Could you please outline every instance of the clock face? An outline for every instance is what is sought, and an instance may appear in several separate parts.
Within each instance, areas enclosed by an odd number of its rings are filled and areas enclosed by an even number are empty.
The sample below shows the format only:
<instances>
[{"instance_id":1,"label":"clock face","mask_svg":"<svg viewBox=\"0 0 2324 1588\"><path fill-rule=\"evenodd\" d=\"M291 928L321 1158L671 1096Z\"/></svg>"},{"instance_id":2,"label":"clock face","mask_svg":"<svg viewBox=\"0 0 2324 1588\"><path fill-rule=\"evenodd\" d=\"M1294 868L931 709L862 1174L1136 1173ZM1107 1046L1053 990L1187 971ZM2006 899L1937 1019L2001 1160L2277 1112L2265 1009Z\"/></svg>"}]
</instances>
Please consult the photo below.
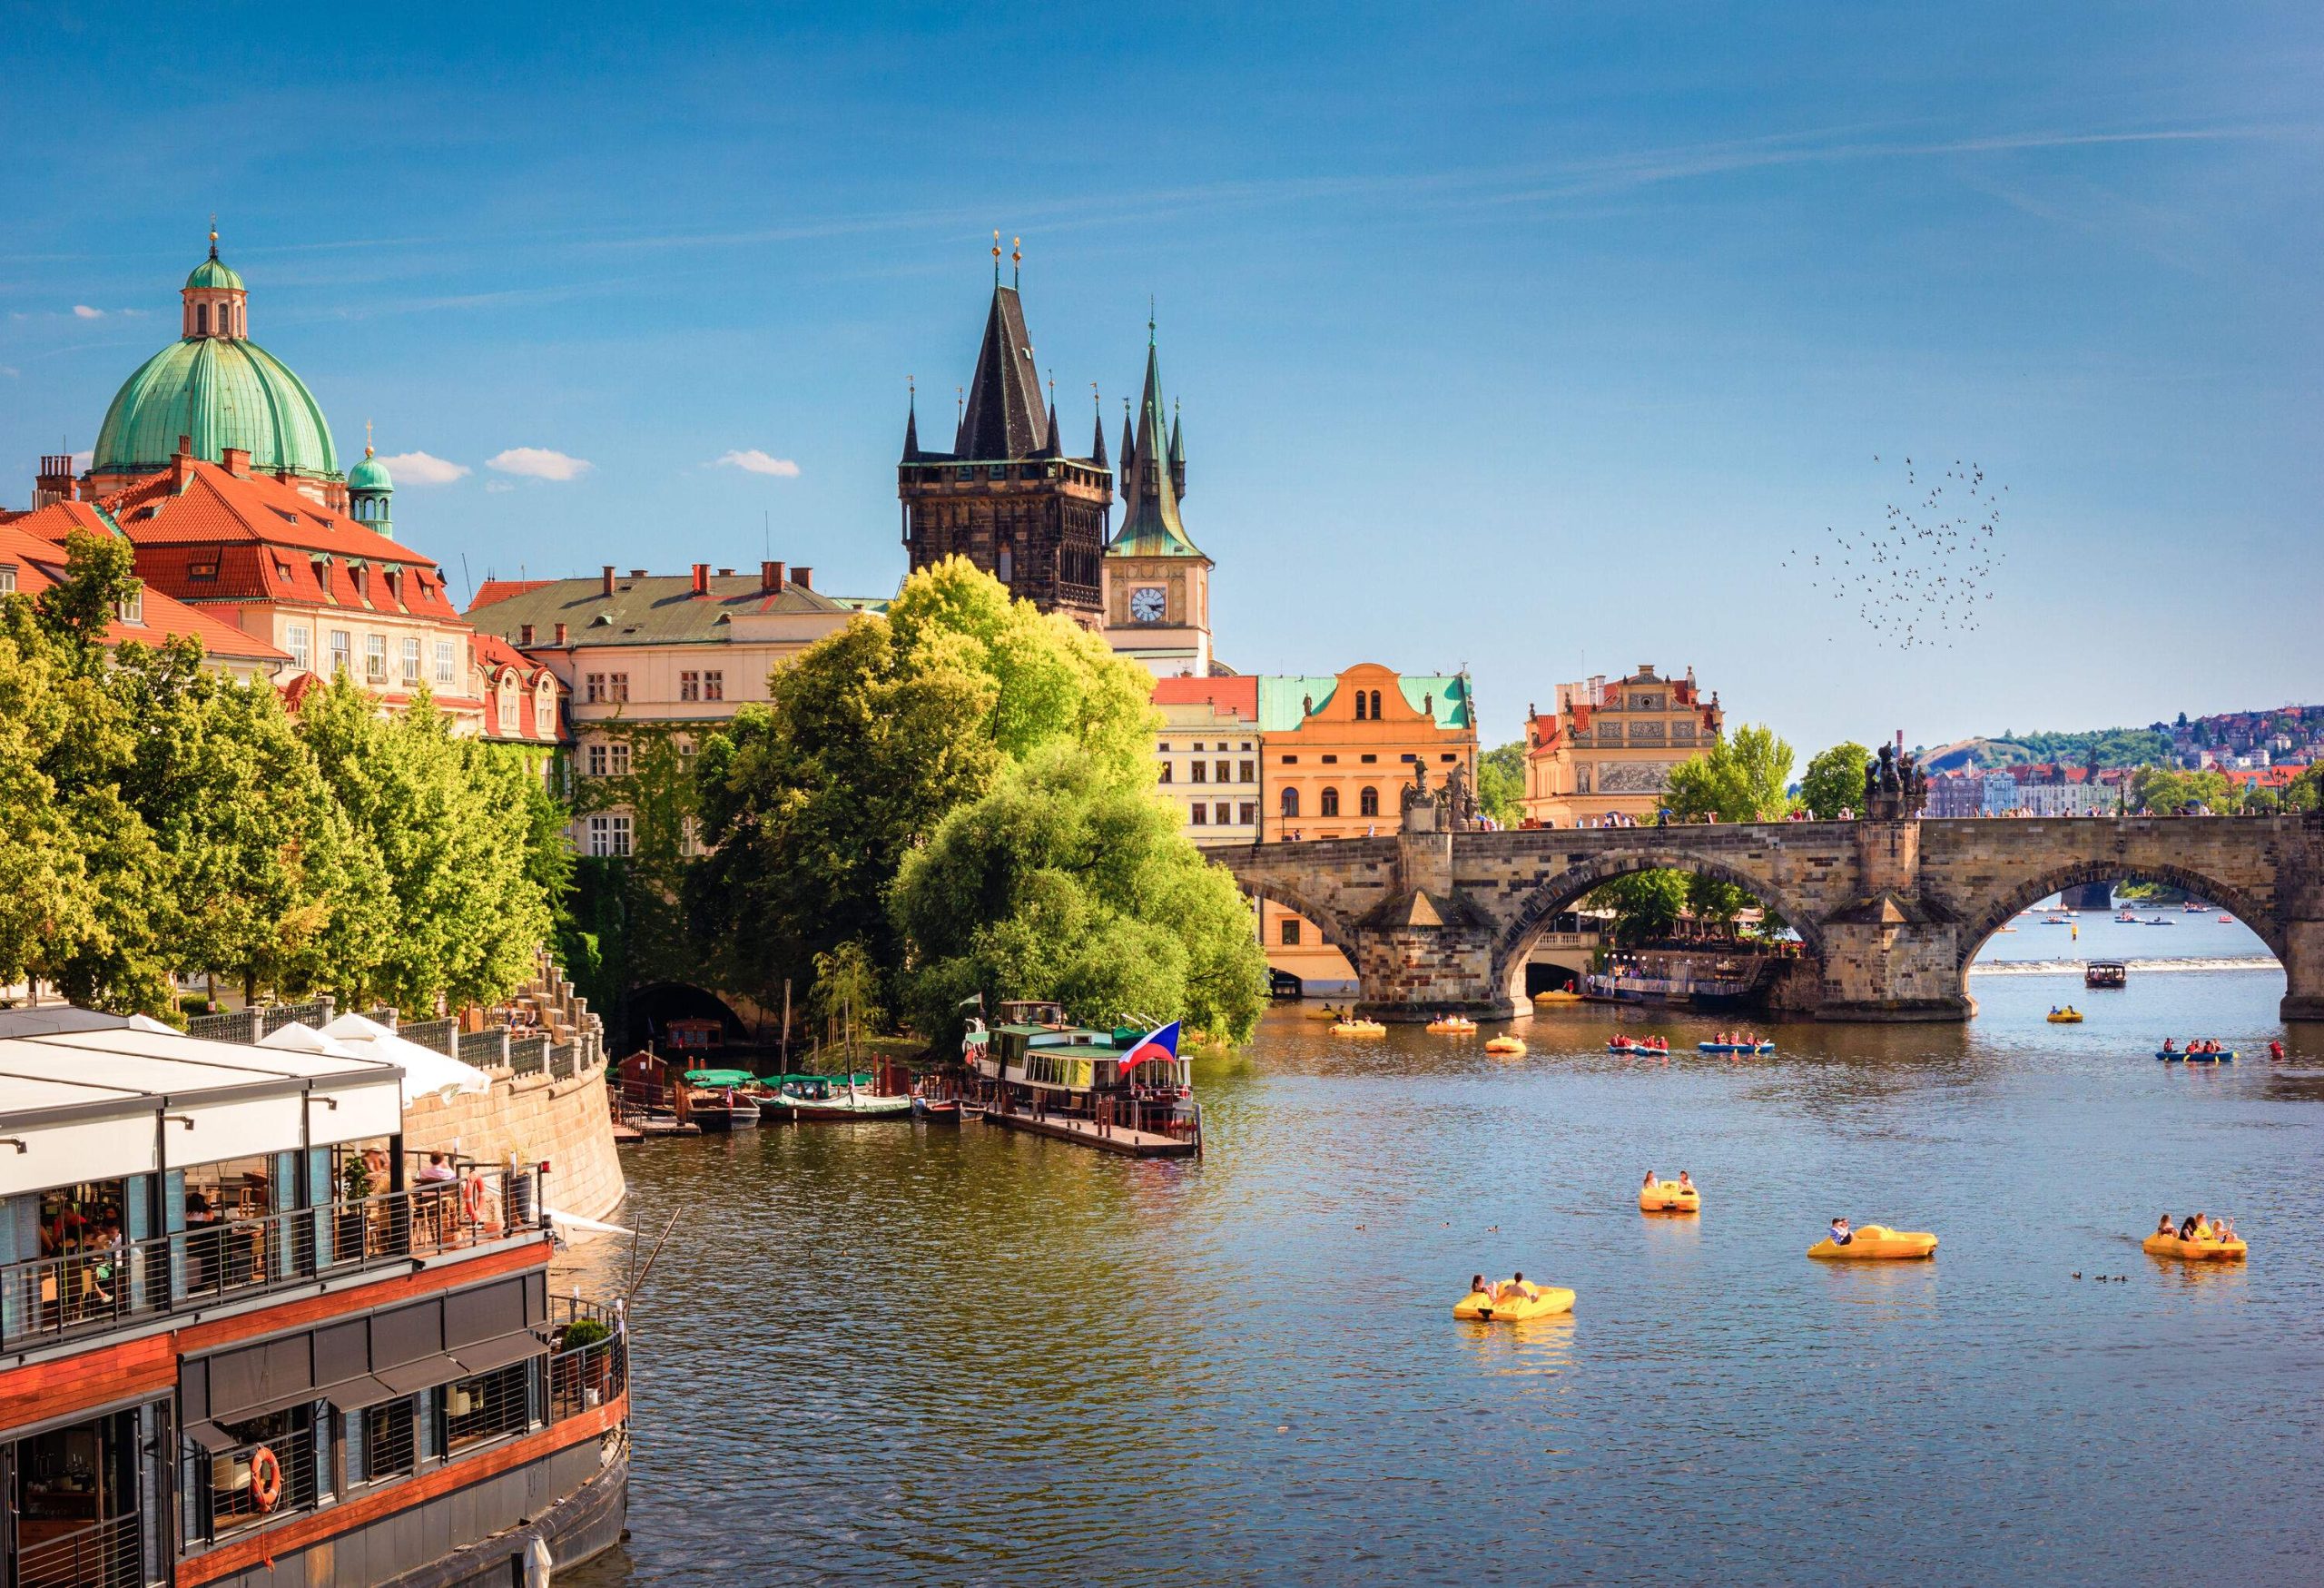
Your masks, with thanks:
<instances>
[{"instance_id":1,"label":"clock face","mask_svg":"<svg viewBox=\"0 0 2324 1588\"><path fill-rule=\"evenodd\" d=\"M1166 594L1159 587L1142 587L1134 589L1129 596L1128 610L1133 620L1146 625L1161 622L1166 613Z\"/></svg>"}]
</instances>

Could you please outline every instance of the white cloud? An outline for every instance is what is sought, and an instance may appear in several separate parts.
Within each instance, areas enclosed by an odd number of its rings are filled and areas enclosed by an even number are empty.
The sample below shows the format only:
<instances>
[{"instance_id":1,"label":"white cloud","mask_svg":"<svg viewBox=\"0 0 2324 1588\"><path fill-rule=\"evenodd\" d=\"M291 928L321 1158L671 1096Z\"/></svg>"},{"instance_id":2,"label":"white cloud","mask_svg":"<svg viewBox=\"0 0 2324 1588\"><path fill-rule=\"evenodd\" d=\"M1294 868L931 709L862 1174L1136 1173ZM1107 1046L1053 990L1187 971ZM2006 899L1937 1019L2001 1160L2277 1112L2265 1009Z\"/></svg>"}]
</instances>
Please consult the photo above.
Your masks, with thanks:
<instances>
[{"instance_id":1,"label":"white cloud","mask_svg":"<svg viewBox=\"0 0 2324 1588\"><path fill-rule=\"evenodd\" d=\"M80 451L72 454L75 470L85 470L94 460L94 451Z\"/></svg>"},{"instance_id":2,"label":"white cloud","mask_svg":"<svg viewBox=\"0 0 2324 1588\"><path fill-rule=\"evenodd\" d=\"M78 318L85 320L97 320L104 317L105 311L84 304L75 304L72 312Z\"/></svg>"},{"instance_id":3,"label":"white cloud","mask_svg":"<svg viewBox=\"0 0 2324 1588\"><path fill-rule=\"evenodd\" d=\"M488 467L502 472L556 481L570 481L592 470L594 467L590 462L547 449L525 447L507 449L487 460Z\"/></svg>"},{"instance_id":4,"label":"white cloud","mask_svg":"<svg viewBox=\"0 0 2324 1588\"><path fill-rule=\"evenodd\" d=\"M384 457L379 460L388 466L391 476L398 484L437 485L448 484L473 472L468 467L438 458L423 451L416 451Z\"/></svg>"},{"instance_id":5,"label":"white cloud","mask_svg":"<svg viewBox=\"0 0 2324 1588\"><path fill-rule=\"evenodd\" d=\"M496 494L512 491L515 488L511 482L505 480L491 480L487 482L484 488L488 493Z\"/></svg>"},{"instance_id":6,"label":"white cloud","mask_svg":"<svg viewBox=\"0 0 2324 1588\"><path fill-rule=\"evenodd\" d=\"M730 466L756 474L783 478L797 478L801 470L794 460L773 457L760 449L728 450L714 461L716 466Z\"/></svg>"}]
</instances>

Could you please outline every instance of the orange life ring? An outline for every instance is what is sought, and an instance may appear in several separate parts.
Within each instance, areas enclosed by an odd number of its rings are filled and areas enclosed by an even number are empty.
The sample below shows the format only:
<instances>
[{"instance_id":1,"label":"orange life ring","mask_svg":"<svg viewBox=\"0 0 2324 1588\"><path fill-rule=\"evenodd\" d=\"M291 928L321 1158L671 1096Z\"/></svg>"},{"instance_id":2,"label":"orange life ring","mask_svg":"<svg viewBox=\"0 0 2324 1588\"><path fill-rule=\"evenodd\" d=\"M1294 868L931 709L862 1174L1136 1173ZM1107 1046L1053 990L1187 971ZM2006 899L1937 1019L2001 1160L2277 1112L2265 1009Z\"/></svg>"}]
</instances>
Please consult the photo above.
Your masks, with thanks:
<instances>
[{"instance_id":1,"label":"orange life ring","mask_svg":"<svg viewBox=\"0 0 2324 1588\"><path fill-rule=\"evenodd\" d=\"M462 1185L461 1203L464 1218L470 1226L481 1223L485 1206L486 1186L480 1171L472 1171Z\"/></svg>"},{"instance_id":2,"label":"orange life ring","mask_svg":"<svg viewBox=\"0 0 2324 1588\"><path fill-rule=\"evenodd\" d=\"M258 1510L262 1513L271 1513L280 1502L283 1486L283 1475L280 1461L271 1448L261 1445L254 1450L250 1459L251 1494Z\"/></svg>"}]
</instances>

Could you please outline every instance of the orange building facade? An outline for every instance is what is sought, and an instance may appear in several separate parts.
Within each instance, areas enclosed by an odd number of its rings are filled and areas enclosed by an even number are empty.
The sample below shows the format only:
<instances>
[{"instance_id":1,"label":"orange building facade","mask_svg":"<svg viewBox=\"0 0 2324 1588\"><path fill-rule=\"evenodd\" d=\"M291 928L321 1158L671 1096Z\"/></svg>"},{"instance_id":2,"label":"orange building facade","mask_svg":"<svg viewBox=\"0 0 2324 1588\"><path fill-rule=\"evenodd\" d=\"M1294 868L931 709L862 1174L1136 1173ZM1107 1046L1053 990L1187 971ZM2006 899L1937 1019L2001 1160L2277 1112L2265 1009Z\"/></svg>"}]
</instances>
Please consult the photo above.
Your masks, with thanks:
<instances>
[{"instance_id":1,"label":"orange building facade","mask_svg":"<svg viewBox=\"0 0 2324 1588\"><path fill-rule=\"evenodd\" d=\"M1456 767L1473 787L1479 743L1467 676L1403 675L1377 664L1360 664L1336 675L1257 678L1263 784L1261 836L1267 843L1393 834L1401 821L1403 791L1423 768L1429 789L1440 789ZM1271 969L1297 976L1310 993L1353 991L1354 971L1338 950L1323 942L1315 925L1271 899L1261 905L1259 930Z\"/></svg>"},{"instance_id":2,"label":"orange building facade","mask_svg":"<svg viewBox=\"0 0 2324 1588\"><path fill-rule=\"evenodd\" d=\"M1614 816L1651 822L1659 813L1671 770L1709 749L1723 735L1724 715L1715 692L1705 699L1689 667L1684 678L1665 678L1645 663L1633 675L1610 683L1602 676L1559 686L1556 713L1528 713L1523 809L1528 821L1541 825L1569 826Z\"/></svg>"}]
</instances>

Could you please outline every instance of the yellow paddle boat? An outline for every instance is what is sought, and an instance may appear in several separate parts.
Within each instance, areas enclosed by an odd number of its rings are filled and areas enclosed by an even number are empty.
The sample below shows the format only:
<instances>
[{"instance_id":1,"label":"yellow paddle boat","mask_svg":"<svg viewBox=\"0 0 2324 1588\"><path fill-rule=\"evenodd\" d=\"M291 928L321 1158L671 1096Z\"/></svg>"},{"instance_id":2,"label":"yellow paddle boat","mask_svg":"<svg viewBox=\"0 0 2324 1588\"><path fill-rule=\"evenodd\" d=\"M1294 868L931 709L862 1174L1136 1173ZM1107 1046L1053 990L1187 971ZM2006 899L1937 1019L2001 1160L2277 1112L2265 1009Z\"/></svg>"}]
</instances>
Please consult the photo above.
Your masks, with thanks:
<instances>
[{"instance_id":1,"label":"yellow paddle boat","mask_svg":"<svg viewBox=\"0 0 2324 1588\"><path fill-rule=\"evenodd\" d=\"M1384 1036L1387 1028L1381 1022L1361 1019L1343 1019L1334 1023L1331 1029L1333 1034L1340 1036Z\"/></svg>"},{"instance_id":2,"label":"yellow paddle boat","mask_svg":"<svg viewBox=\"0 0 2324 1588\"><path fill-rule=\"evenodd\" d=\"M1428 1032L1439 1034L1473 1034L1478 1028L1474 1021L1462 1016L1453 1015L1442 1017L1430 1021L1425 1028Z\"/></svg>"},{"instance_id":3,"label":"yellow paddle boat","mask_svg":"<svg viewBox=\"0 0 2324 1588\"><path fill-rule=\"evenodd\" d=\"M2083 1023L2084 1016L2081 1011L2069 1006L2063 1009L2053 1010L2046 1017L2049 1023Z\"/></svg>"},{"instance_id":4,"label":"yellow paddle boat","mask_svg":"<svg viewBox=\"0 0 2324 1588\"><path fill-rule=\"evenodd\" d=\"M1340 1011L1333 1006L1326 1004L1320 1007L1305 1008L1302 1012L1305 1019L1318 1021L1336 1021L1342 1018Z\"/></svg>"},{"instance_id":5,"label":"yellow paddle boat","mask_svg":"<svg viewBox=\"0 0 2324 1588\"><path fill-rule=\"evenodd\" d=\"M1472 1292L1454 1306L1453 1317L1465 1321L1518 1321L1571 1312L1575 1300L1575 1292L1566 1287L1539 1287L1507 1280L1482 1291Z\"/></svg>"},{"instance_id":6,"label":"yellow paddle boat","mask_svg":"<svg viewBox=\"0 0 2324 1588\"><path fill-rule=\"evenodd\" d=\"M2142 1243L2142 1249L2151 1256L2192 1262L2240 1262L2247 1259L2248 1244L2240 1238L2224 1240L2211 1238L2182 1239L2175 1235L2164 1235L2159 1232L2148 1237Z\"/></svg>"},{"instance_id":7,"label":"yellow paddle boat","mask_svg":"<svg viewBox=\"0 0 2324 1588\"><path fill-rule=\"evenodd\" d=\"M1853 1261L1881 1260L1912 1260L1932 1258L1939 1240L1933 1233L1897 1231L1874 1223L1855 1229L1851 1242L1842 1247L1828 1238L1809 1248L1807 1255L1817 1259Z\"/></svg>"},{"instance_id":8,"label":"yellow paddle boat","mask_svg":"<svg viewBox=\"0 0 2324 1588\"><path fill-rule=\"evenodd\" d=\"M1584 1001L1581 993L1568 990L1552 990L1534 994L1531 1001L1536 1006L1578 1003Z\"/></svg>"},{"instance_id":9,"label":"yellow paddle boat","mask_svg":"<svg viewBox=\"0 0 2324 1588\"><path fill-rule=\"evenodd\" d=\"M1510 1036L1499 1036L1487 1041L1483 1047L1488 1054L1505 1056L1523 1055L1527 1050L1526 1045L1521 1040Z\"/></svg>"},{"instance_id":10,"label":"yellow paddle boat","mask_svg":"<svg viewBox=\"0 0 2324 1588\"><path fill-rule=\"evenodd\" d=\"M1640 1211L1651 1214L1693 1215L1699 1211L1699 1189L1690 1184L1684 1185L1672 1180L1659 1180L1641 1188L1638 1198Z\"/></svg>"}]
</instances>

